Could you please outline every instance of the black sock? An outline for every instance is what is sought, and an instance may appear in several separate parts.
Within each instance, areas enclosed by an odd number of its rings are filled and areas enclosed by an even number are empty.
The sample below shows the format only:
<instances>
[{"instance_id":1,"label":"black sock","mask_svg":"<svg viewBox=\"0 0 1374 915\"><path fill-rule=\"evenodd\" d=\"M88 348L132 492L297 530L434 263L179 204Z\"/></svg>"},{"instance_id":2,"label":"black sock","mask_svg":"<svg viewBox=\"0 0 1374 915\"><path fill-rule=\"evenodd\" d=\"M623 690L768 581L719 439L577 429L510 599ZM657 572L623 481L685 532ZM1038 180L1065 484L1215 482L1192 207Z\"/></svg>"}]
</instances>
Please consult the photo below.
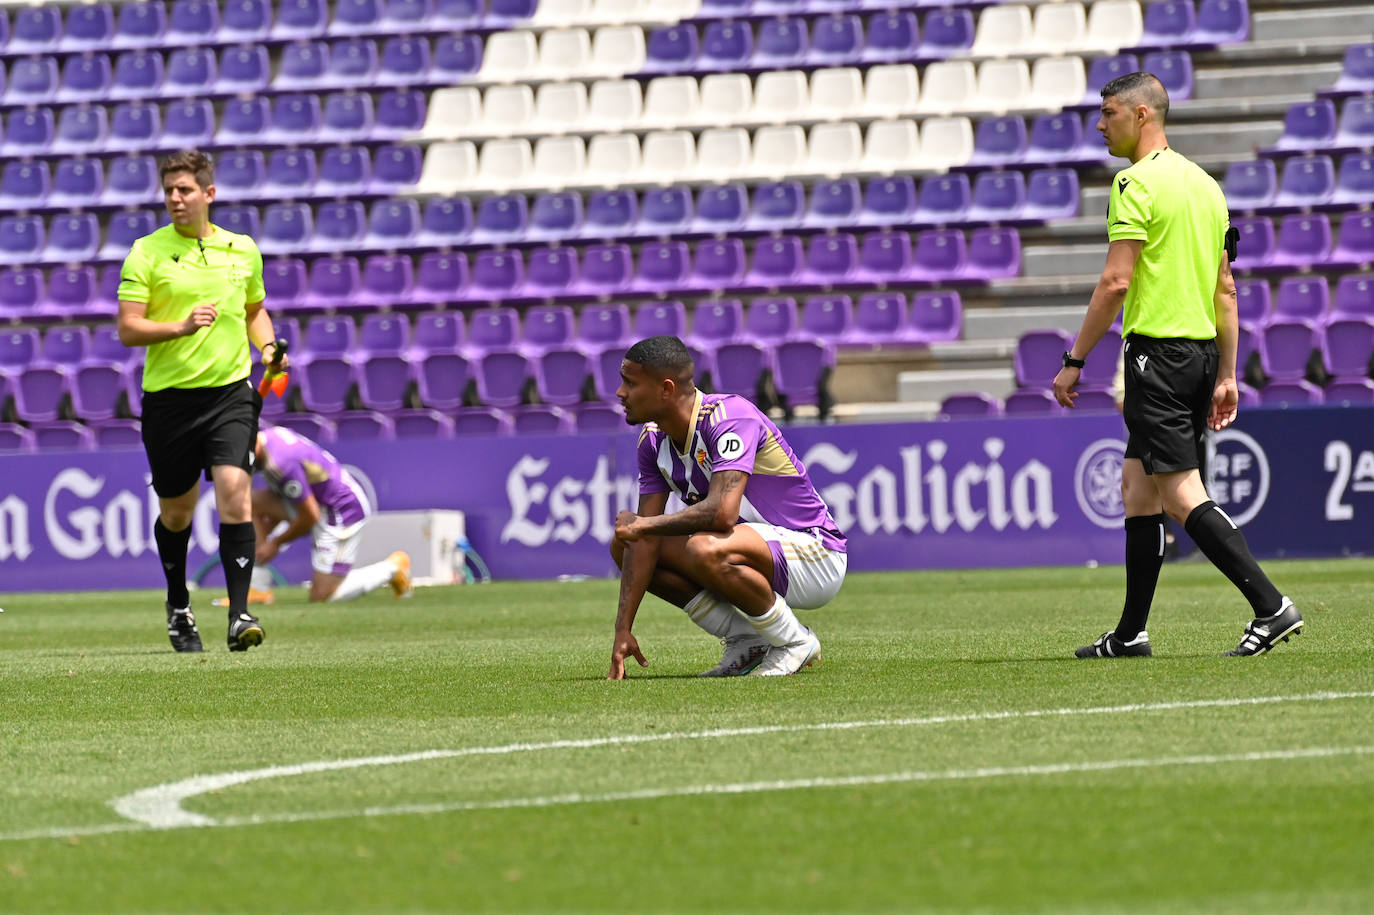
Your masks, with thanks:
<instances>
[{"instance_id":1,"label":"black sock","mask_svg":"<svg viewBox=\"0 0 1374 915\"><path fill-rule=\"evenodd\" d=\"M239 614L247 612L247 599L254 562L256 539L255 529L251 521L237 524L221 523L220 527L219 548L222 566L224 571L229 602L229 615L232 620Z\"/></svg>"},{"instance_id":2,"label":"black sock","mask_svg":"<svg viewBox=\"0 0 1374 915\"><path fill-rule=\"evenodd\" d=\"M1122 614L1115 631L1118 638L1125 642L1131 641L1145 629L1164 556L1164 514L1125 518L1126 545L1125 550L1126 580L1126 596Z\"/></svg>"},{"instance_id":3,"label":"black sock","mask_svg":"<svg viewBox=\"0 0 1374 915\"><path fill-rule=\"evenodd\" d=\"M190 600L186 582L187 553L191 534L191 525L180 531L172 531L165 526L159 516L154 525L154 536L162 568L166 577L167 589L167 602L175 609L189 608Z\"/></svg>"},{"instance_id":4,"label":"black sock","mask_svg":"<svg viewBox=\"0 0 1374 915\"><path fill-rule=\"evenodd\" d=\"M1243 534L1225 513L1212 501L1208 501L1193 509L1185 523L1185 530L1211 562L1230 579L1250 603L1256 617L1269 616L1278 612L1282 604L1282 596L1263 572L1249 550Z\"/></svg>"}]
</instances>

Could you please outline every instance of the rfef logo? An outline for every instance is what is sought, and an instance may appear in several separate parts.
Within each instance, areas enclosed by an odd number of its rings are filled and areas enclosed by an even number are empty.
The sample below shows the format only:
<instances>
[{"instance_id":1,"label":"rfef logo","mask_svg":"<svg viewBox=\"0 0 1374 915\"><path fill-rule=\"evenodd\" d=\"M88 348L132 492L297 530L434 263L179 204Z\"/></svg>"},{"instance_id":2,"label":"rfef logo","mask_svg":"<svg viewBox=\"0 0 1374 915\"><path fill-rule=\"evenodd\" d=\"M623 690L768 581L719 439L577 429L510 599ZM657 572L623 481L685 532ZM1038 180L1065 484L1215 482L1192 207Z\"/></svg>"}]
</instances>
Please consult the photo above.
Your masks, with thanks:
<instances>
[{"instance_id":1,"label":"rfef logo","mask_svg":"<svg viewBox=\"0 0 1374 915\"><path fill-rule=\"evenodd\" d=\"M1207 490L1212 499L1225 510L1237 526L1241 526L1254 518L1262 508L1266 500L1270 483L1270 469L1265 451L1254 438L1234 428L1229 428L1208 437Z\"/></svg>"}]
</instances>

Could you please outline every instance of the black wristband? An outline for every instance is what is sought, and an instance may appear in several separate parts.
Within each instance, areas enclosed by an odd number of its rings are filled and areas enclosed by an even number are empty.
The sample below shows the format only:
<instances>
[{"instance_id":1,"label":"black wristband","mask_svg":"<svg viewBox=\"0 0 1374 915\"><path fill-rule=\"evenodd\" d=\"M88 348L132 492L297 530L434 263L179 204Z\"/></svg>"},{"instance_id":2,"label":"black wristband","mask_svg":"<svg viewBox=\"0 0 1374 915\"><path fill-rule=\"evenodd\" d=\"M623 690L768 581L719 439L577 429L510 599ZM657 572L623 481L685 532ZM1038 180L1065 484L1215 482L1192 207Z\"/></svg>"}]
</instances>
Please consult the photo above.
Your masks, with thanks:
<instances>
[{"instance_id":1,"label":"black wristband","mask_svg":"<svg viewBox=\"0 0 1374 915\"><path fill-rule=\"evenodd\" d=\"M1063 367L1071 367L1081 369L1085 366L1085 359L1077 359L1073 357L1070 351L1065 351L1062 358L1062 363Z\"/></svg>"}]
</instances>

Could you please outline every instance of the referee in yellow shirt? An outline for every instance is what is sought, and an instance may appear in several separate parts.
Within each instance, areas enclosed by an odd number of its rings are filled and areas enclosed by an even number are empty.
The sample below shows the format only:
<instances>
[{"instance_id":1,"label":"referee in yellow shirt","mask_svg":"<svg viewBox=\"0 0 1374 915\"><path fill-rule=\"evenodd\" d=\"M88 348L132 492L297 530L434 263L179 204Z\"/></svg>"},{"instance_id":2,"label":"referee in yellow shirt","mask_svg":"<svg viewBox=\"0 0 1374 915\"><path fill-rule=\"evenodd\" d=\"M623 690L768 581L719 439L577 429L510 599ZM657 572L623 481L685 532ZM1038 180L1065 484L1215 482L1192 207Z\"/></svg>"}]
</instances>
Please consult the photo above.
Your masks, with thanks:
<instances>
[{"instance_id":1,"label":"referee in yellow shirt","mask_svg":"<svg viewBox=\"0 0 1374 915\"><path fill-rule=\"evenodd\" d=\"M1237 320L1236 292L1229 265L1236 252L1224 196L1215 179L1167 145L1164 126L1169 104L1166 90L1154 75L1138 72L1116 78L1103 87L1099 129L1110 153L1133 163L1115 175L1109 196L1107 259L1076 340L1053 384L1058 403L1072 408L1083 362L1123 309L1126 365L1124 416L1129 434L1122 474L1126 538L1126 599L1118 627L1076 651L1078 658L1152 655L1145 626L1164 556L1164 513L1182 525L1201 550L1242 592L1255 614L1233 656L1259 655L1300 632L1304 620L1294 604L1276 589L1256 562L1236 524L1208 496L1201 476L1207 428L1220 431L1235 419L1238 401L1236 374Z\"/></svg>"},{"instance_id":2,"label":"referee in yellow shirt","mask_svg":"<svg viewBox=\"0 0 1374 915\"><path fill-rule=\"evenodd\" d=\"M135 241L123 265L119 289L118 334L124 345L148 347L143 373L142 434L161 513L153 528L167 587L168 636L177 652L203 650L186 586L187 552L202 473L213 482L220 523L219 549L229 597L228 648L241 652L264 641L263 625L246 608L255 552L255 533L251 515L251 471L262 399L249 381L252 343L269 362L276 348L273 325L265 307L261 255L253 239L212 225L208 210L216 195L211 159L196 150L169 155L159 168L171 224Z\"/></svg>"}]
</instances>

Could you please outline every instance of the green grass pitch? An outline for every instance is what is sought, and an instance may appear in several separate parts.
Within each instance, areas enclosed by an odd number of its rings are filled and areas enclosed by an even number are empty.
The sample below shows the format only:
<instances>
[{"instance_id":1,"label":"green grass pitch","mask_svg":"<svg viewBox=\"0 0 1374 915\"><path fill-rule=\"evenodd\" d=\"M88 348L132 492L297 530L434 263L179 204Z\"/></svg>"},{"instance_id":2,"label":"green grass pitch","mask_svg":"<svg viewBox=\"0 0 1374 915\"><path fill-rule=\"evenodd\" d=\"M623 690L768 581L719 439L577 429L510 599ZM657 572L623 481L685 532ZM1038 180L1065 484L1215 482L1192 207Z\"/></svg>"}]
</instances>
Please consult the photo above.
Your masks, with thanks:
<instances>
[{"instance_id":1,"label":"green grass pitch","mask_svg":"<svg viewBox=\"0 0 1374 915\"><path fill-rule=\"evenodd\" d=\"M154 592L6 595L0 620L0 912L1042 912L1374 912L1374 560L1269 563L1267 570L1307 617L1305 634L1261 659L1225 659L1249 614L1238 593L1208 564L1167 565L1150 625L1154 659L1076 661L1070 655L1115 622L1124 582L1121 568L852 575L830 608L801 615L823 639L824 664L787 679L696 680L718 657L718 646L659 600L646 601L636 631L652 665L621 684L606 682L616 583L514 583L422 590L405 603L379 593L346 605L309 606L294 588L262 612L268 641L245 655L226 652L222 611L196 597L205 654L173 655L163 632L161 597ZM142 816L189 818L195 827L152 829L115 811L115 799L185 779L274 768L275 772L143 795Z\"/></svg>"}]
</instances>

